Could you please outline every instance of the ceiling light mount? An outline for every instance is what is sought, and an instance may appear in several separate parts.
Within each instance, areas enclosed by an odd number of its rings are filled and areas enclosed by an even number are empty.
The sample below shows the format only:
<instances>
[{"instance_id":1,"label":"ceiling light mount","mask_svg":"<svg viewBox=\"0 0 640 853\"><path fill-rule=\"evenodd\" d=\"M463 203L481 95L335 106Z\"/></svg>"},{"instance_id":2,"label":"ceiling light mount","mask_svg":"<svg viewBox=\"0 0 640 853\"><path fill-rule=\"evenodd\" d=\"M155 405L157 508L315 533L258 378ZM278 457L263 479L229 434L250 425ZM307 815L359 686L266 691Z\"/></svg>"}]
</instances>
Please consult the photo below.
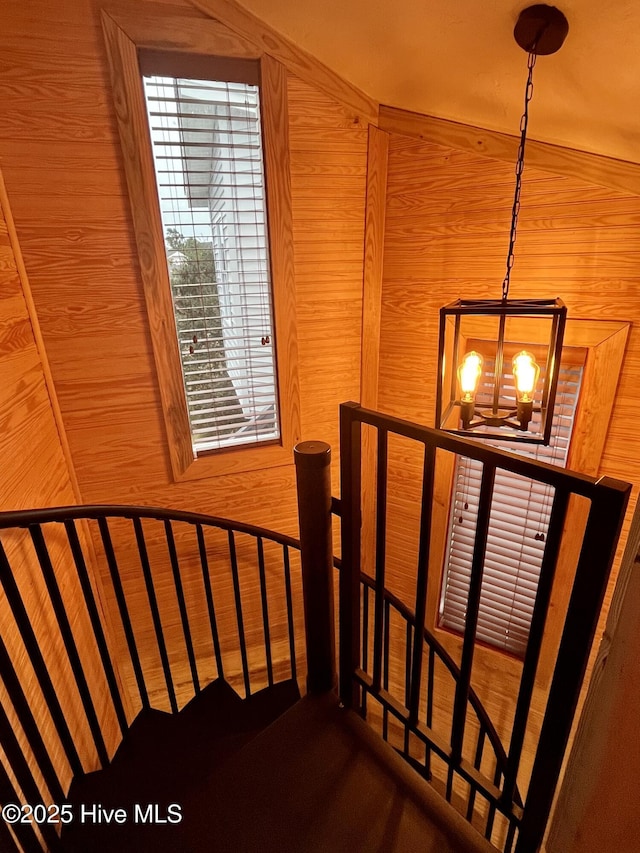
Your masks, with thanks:
<instances>
[{"instance_id":1,"label":"ceiling light mount","mask_svg":"<svg viewBox=\"0 0 640 853\"><path fill-rule=\"evenodd\" d=\"M538 4L526 8L521 11L514 29L514 37L518 45L528 53L533 53L537 55L549 55L558 51L563 44L568 33L569 25L565 15L556 7L543 4Z\"/></svg>"}]
</instances>

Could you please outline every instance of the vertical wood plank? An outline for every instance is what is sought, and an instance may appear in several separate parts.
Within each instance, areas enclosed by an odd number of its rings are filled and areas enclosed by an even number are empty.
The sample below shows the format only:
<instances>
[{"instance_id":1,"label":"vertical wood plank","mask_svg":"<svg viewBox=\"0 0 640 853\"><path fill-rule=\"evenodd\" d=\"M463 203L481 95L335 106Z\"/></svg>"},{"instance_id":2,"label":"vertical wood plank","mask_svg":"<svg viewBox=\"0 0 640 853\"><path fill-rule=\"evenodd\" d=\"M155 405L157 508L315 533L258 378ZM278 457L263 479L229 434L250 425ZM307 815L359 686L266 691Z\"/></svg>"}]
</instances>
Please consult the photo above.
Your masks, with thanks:
<instances>
[{"instance_id":1,"label":"vertical wood plank","mask_svg":"<svg viewBox=\"0 0 640 853\"><path fill-rule=\"evenodd\" d=\"M291 185L291 177L287 91L287 72L283 64L266 55L261 62L261 92L263 111L265 165L273 295L282 440L284 447L291 448L300 438L300 404L299 395L296 296Z\"/></svg>"},{"instance_id":2,"label":"vertical wood plank","mask_svg":"<svg viewBox=\"0 0 640 853\"><path fill-rule=\"evenodd\" d=\"M368 134L366 202L365 213L361 363L360 372L360 402L363 407L377 410L379 372L384 240L389 135L370 124ZM373 528L375 521L375 482L377 473L374 442L371 430L365 429L363 434L362 455L363 459L362 492L363 519L362 556L363 570L371 574L373 567Z\"/></svg>"},{"instance_id":3,"label":"vertical wood plank","mask_svg":"<svg viewBox=\"0 0 640 853\"><path fill-rule=\"evenodd\" d=\"M378 401L378 384L383 264L389 135L370 125L368 135L367 181L365 219L363 286L362 352L361 361L361 406L376 410Z\"/></svg>"}]
</instances>

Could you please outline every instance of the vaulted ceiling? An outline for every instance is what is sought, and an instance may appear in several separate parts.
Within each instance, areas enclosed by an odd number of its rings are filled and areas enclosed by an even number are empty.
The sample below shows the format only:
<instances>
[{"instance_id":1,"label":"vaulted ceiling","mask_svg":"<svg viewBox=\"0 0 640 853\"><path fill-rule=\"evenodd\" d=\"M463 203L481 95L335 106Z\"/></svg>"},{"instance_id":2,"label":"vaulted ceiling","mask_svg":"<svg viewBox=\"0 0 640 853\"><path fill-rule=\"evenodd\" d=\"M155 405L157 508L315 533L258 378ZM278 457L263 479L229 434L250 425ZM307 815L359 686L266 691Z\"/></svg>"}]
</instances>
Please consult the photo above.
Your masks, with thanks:
<instances>
[{"instance_id":1,"label":"vaulted ceiling","mask_svg":"<svg viewBox=\"0 0 640 853\"><path fill-rule=\"evenodd\" d=\"M333 0L241 0L243 5L380 103L513 134L517 133L526 77L526 55L513 40L513 27L525 0ZM569 21L569 34L563 47L556 55L539 57L534 76L534 90L529 129L529 137L636 162L640 161L640 0L563 0L559 5Z\"/></svg>"}]
</instances>

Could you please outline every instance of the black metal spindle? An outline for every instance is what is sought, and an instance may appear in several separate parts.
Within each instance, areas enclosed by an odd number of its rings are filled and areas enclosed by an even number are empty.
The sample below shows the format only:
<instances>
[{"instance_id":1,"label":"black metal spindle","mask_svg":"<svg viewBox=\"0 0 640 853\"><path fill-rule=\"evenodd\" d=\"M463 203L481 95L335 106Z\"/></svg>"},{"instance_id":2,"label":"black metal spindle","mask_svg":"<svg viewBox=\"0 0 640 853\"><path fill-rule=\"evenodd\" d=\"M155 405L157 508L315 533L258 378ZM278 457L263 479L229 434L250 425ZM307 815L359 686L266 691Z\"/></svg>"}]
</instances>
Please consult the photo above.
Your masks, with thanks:
<instances>
[{"instance_id":1,"label":"black metal spindle","mask_svg":"<svg viewBox=\"0 0 640 853\"><path fill-rule=\"evenodd\" d=\"M362 668L364 672L368 672L369 658L369 650L368 646L369 640L369 588L367 584L362 584Z\"/></svg>"},{"instance_id":2,"label":"black metal spindle","mask_svg":"<svg viewBox=\"0 0 640 853\"><path fill-rule=\"evenodd\" d=\"M291 675L292 679L296 679L297 671L294 624L290 568L289 547L283 544L283 560L285 580L285 589L287 612L291 670Z\"/></svg>"},{"instance_id":3,"label":"black metal spindle","mask_svg":"<svg viewBox=\"0 0 640 853\"><path fill-rule=\"evenodd\" d=\"M412 626L408 619L406 623L405 644L405 692L404 701L406 707L409 703L412 651Z\"/></svg>"},{"instance_id":4,"label":"black metal spindle","mask_svg":"<svg viewBox=\"0 0 640 853\"><path fill-rule=\"evenodd\" d=\"M5 688L21 725L48 789L54 802L62 803L65 796L61 783L50 757L26 696L9 655L4 641L0 634L0 671Z\"/></svg>"},{"instance_id":5,"label":"black metal spindle","mask_svg":"<svg viewBox=\"0 0 640 853\"><path fill-rule=\"evenodd\" d=\"M453 765L450 763L448 766L446 787L445 792L445 797L448 802L451 802L452 795L453 791L454 771Z\"/></svg>"},{"instance_id":6,"label":"black metal spindle","mask_svg":"<svg viewBox=\"0 0 640 853\"><path fill-rule=\"evenodd\" d=\"M9 853L23 853L16 840L12 835L8 825L5 821L0 821L0 849ZM42 853L41 848L38 853ZM4 799L3 802L7 802Z\"/></svg>"},{"instance_id":7,"label":"black metal spindle","mask_svg":"<svg viewBox=\"0 0 640 853\"><path fill-rule=\"evenodd\" d=\"M263 541L261 537L257 537L257 547L259 571L263 627L268 681L269 687L274 685L271 645L267 592Z\"/></svg>"},{"instance_id":8,"label":"black metal spindle","mask_svg":"<svg viewBox=\"0 0 640 853\"><path fill-rule=\"evenodd\" d=\"M405 696L404 698L405 706L409 707L411 688L411 674L412 652L413 648L412 637L417 643L417 638L412 632L413 625L407 620L406 627L405 652ZM409 755L409 726L405 722L404 729L404 748L405 754Z\"/></svg>"},{"instance_id":9,"label":"black metal spindle","mask_svg":"<svg viewBox=\"0 0 640 853\"><path fill-rule=\"evenodd\" d=\"M340 576L340 693L342 701L347 708L357 708L360 700L360 689L353 676L360 663L360 583L361 539L360 535L361 519L361 424L355 417L355 411L359 408L356 403L347 403L340 406L341 488L341 515L342 565Z\"/></svg>"},{"instance_id":10,"label":"black metal spindle","mask_svg":"<svg viewBox=\"0 0 640 853\"><path fill-rule=\"evenodd\" d=\"M492 406L495 413L500 411L501 378L503 375L506 315L502 312L499 316L499 325L497 339L497 345L494 366L494 378L493 399Z\"/></svg>"},{"instance_id":11,"label":"black metal spindle","mask_svg":"<svg viewBox=\"0 0 640 853\"><path fill-rule=\"evenodd\" d=\"M46 664L14 577L3 546L0 541L0 578L6 597L37 678L50 714L73 774L81 774L83 770L82 764Z\"/></svg>"},{"instance_id":12,"label":"black metal spindle","mask_svg":"<svg viewBox=\"0 0 640 853\"><path fill-rule=\"evenodd\" d=\"M435 469L435 445L425 445L424 450L419 542L415 610L415 638L411 679L411 689L409 705L410 725L415 725L419 718L423 653L423 637L426 618L426 607L432 512Z\"/></svg>"},{"instance_id":13,"label":"black metal spindle","mask_svg":"<svg viewBox=\"0 0 640 853\"><path fill-rule=\"evenodd\" d=\"M497 810L495 802L490 801L488 811L485 832L485 837L490 841L492 836L496 813ZM502 776L502 770L499 764L496 768L493 779L494 786L499 787Z\"/></svg>"},{"instance_id":14,"label":"black metal spindle","mask_svg":"<svg viewBox=\"0 0 640 853\"><path fill-rule=\"evenodd\" d=\"M379 692L381 683L381 665L383 634L383 619L386 553L387 476L388 456L388 432L380 427L377 432L377 456L376 469L377 473L376 520L375 586L374 615L373 685L374 692Z\"/></svg>"},{"instance_id":15,"label":"black metal spindle","mask_svg":"<svg viewBox=\"0 0 640 853\"><path fill-rule=\"evenodd\" d=\"M434 687L435 653L433 646L429 644L429 650L427 682L427 697L426 720L427 726L431 729L433 725ZM431 778L431 749L428 743L425 746L425 769L427 778Z\"/></svg>"},{"instance_id":16,"label":"black metal spindle","mask_svg":"<svg viewBox=\"0 0 640 853\"><path fill-rule=\"evenodd\" d=\"M460 673L456 687L453 716L451 741L453 762L457 764L461 760L466 719L466 714L474 653L487 540L496 467L487 461L483 467L471 570Z\"/></svg>"},{"instance_id":17,"label":"black metal spindle","mask_svg":"<svg viewBox=\"0 0 640 853\"><path fill-rule=\"evenodd\" d=\"M369 588L365 583L362 587L362 668L364 672L368 672L369 657ZM361 710L363 718L366 719L367 701L368 691L364 690L362 697ZM374 654L374 666L375 664L375 652Z\"/></svg>"},{"instance_id":18,"label":"black metal spindle","mask_svg":"<svg viewBox=\"0 0 640 853\"><path fill-rule=\"evenodd\" d=\"M150 708L150 703L133 630L115 553L107 520L105 517L99 517L97 521L115 595L135 676L141 702L144 709Z\"/></svg>"},{"instance_id":19,"label":"black metal spindle","mask_svg":"<svg viewBox=\"0 0 640 853\"><path fill-rule=\"evenodd\" d=\"M389 690L389 684L390 644L390 602L385 598L384 621L384 639L383 646L384 662L383 685L385 691ZM383 706L383 731L382 735L384 740L388 740L388 710L386 706Z\"/></svg>"},{"instance_id":20,"label":"black metal spindle","mask_svg":"<svg viewBox=\"0 0 640 853\"><path fill-rule=\"evenodd\" d=\"M235 539L233 531L229 529L228 534L229 553L232 575L234 595L240 647L244 684L247 698L251 695L251 691L246 644L239 577Z\"/></svg>"},{"instance_id":21,"label":"black metal spindle","mask_svg":"<svg viewBox=\"0 0 640 853\"><path fill-rule=\"evenodd\" d=\"M128 723L116 677L90 580L86 564L76 528L73 520L66 520L64 524L71 552L73 557L96 642L117 720L123 735L127 731Z\"/></svg>"},{"instance_id":22,"label":"black metal spindle","mask_svg":"<svg viewBox=\"0 0 640 853\"><path fill-rule=\"evenodd\" d=\"M486 730L481 724L480 726L474 759L474 767L478 770L480 770L486 737ZM471 782L466 816L468 821L472 820L477 790L475 786Z\"/></svg>"},{"instance_id":23,"label":"black metal spindle","mask_svg":"<svg viewBox=\"0 0 640 853\"><path fill-rule=\"evenodd\" d=\"M200 692L200 684L187 610L180 568L171 521L165 518L164 523L165 533L171 564L174 583L179 609L184 640L186 648L194 690L196 694Z\"/></svg>"},{"instance_id":24,"label":"black metal spindle","mask_svg":"<svg viewBox=\"0 0 640 853\"><path fill-rule=\"evenodd\" d=\"M159 653L172 714L178 712L178 707L173 680L156 593L142 524L139 517L133 517L133 524L144 581Z\"/></svg>"},{"instance_id":25,"label":"black metal spindle","mask_svg":"<svg viewBox=\"0 0 640 853\"><path fill-rule=\"evenodd\" d=\"M504 848L504 853L511 853L513 846L515 838L516 829L516 825L513 819L509 819L509 824L506 838Z\"/></svg>"},{"instance_id":26,"label":"black metal spindle","mask_svg":"<svg viewBox=\"0 0 640 853\"><path fill-rule=\"evenodd\" d=\"M26 802L34 806L43 802L43 798L19 743L4 707L0 702L0 742L9 764L22 791L23 799L19 802ZM40 831L50 850L59 849L59 840L53 825L45 823L39 825Z\"/></svg>"},{"instance_id":27,"label":"black metal spindle","mask_svg":"<svg viewBox=\"0 0 640 853\"><path fill-rule=\"evenodd\" d=\"M569 491L556 488L550 517L532 617L515 712L502 795L502 805L511 808L524 741L527 723L534 687L547 613L549 606L569 499Z\"/></svg>"},{"instance_id":28,"label":"black metal spindle","mask_svg":"<svg viewBox=\"0 0 640 853\"><path fill-rule=\"evenodd\" d=\"M54 611L69 662L101 765L105 768L109 763L109 757L87 680L60 590L42 529L40 525L30 525L29 530L52 606Z\"/></svg>"},{"instance_id":29,"label":"black metal spindle","mask_svg":"<svg viewBox=\"0 0 640 853\"><path fill-rule=\"evenodd\" d=\"M0 830L6 829L8 832L0 831L0 837L7 846L1 849L20 851L21 846L21 853L42 853L42 846L31 824L18 820L11 825L20 846L16 845L5 821L0 819ZM0 803L4 807L10 804L20 807L24 801L18 795L2 762L0 762ZM51 852L57 853L59 846Z\"/></svg>"},{"instance_id":30,"label":"black metal spindle","mask_svg":"<svg viewBox=\"0 0 640 853\"><path fill-rule=\"evenodd\" d=\"M223 661L222 656L211 582L208 560L203 529L200 523L195 524L196 530L202 573L212 638L212 642L216 661L217 677L223 679L224 675Z\"/></svg>"}]
</instances>

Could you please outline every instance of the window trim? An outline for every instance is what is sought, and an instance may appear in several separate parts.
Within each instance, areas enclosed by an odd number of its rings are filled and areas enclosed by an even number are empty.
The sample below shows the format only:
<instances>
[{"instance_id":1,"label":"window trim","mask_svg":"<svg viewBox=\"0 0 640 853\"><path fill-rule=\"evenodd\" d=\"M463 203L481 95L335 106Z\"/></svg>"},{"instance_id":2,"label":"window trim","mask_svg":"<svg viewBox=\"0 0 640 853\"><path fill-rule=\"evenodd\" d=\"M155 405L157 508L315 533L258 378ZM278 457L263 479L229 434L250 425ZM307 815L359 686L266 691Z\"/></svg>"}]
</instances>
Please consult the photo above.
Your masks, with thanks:
<instances>
[{"instance_id":1,"label":"window trim","mask_svg":"<svg viewBox=\"0 0 640 853\"><path fill-rule=\"evenodd\" d=\"M286 67L269 56L239 56L240 68L246 68L248 58L258 66L260 79L267 211L269 238L281 437L278 443L231 448L194 456L177 339L150 136L148 126L139 55L159 57L151 21L145 41L135 40L124 31L121 17L117 23L103 11L103 25L138 253L172 473L176 482L291 464L293 447L300 437L299 390L297 368L296 314L286 72ZM225 66L232 60L224 43L217 45L215 22L201 21L201 30L210 30L212 58L222 55ZM162 42L162 51L172 56L202 54L201 45L195 47L176 37L175 45ZM175 33L180 33L179 21L176 17Z\"/></svg>"}]
</instances>

